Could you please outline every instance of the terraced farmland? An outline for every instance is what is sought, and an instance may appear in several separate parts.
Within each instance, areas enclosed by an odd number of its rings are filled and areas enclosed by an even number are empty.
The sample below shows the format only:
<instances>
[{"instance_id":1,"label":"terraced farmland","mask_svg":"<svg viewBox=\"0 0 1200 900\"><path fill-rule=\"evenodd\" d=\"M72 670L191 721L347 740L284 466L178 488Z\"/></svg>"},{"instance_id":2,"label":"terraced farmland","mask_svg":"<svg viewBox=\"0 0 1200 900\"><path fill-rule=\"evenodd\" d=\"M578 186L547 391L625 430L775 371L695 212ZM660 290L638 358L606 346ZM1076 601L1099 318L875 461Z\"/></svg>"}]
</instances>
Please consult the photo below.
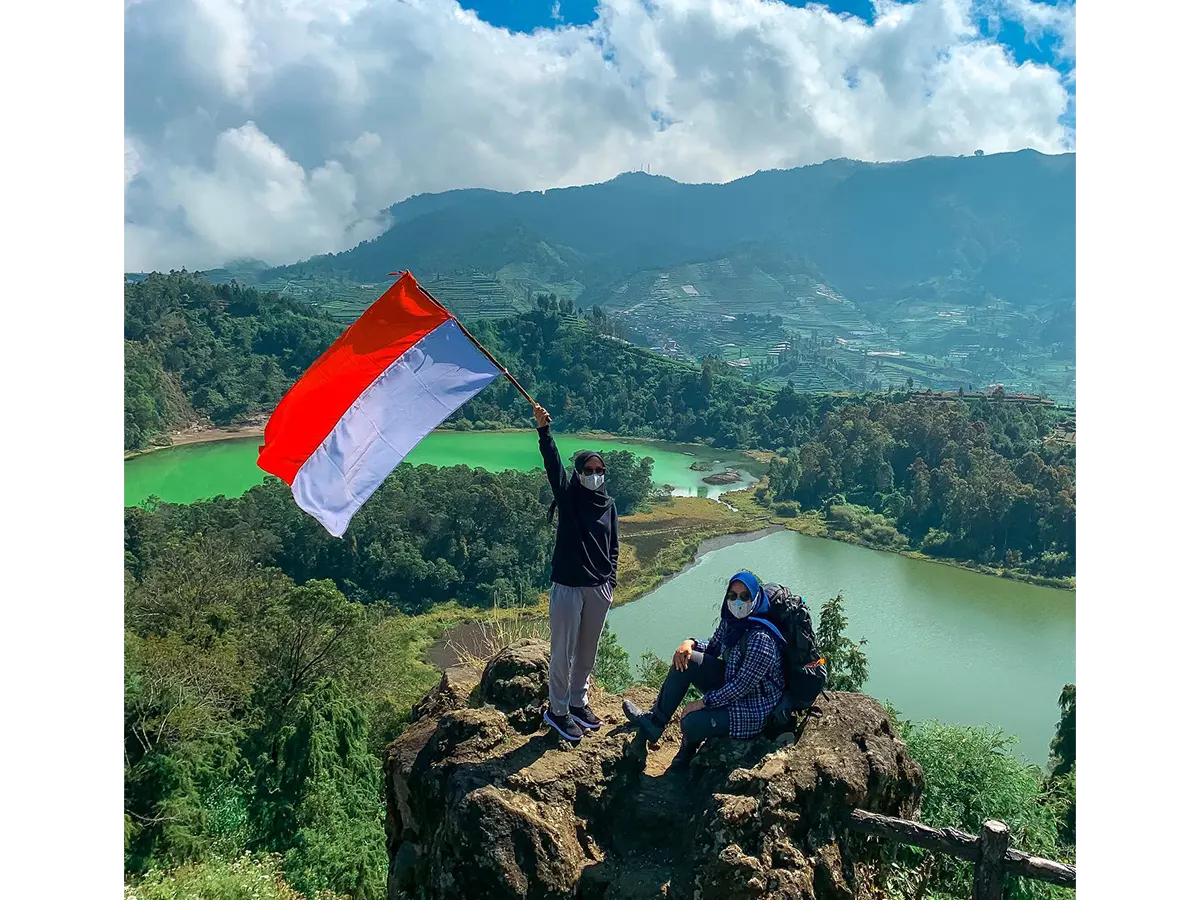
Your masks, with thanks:
<instances>
[{"instance_id":1,"label":"terraced farmland","mask_svg":"<svg viewBox=\"0 0 1200 900\"><path fill-rule=\"evenodd\" d=\"M516 314L528 308L528 303L518 303L513 293L492 276L481 273L470 273L450 276L425 276L421 278L422 285L441 302L457 315L467 320L502 317Z\"/></svg>"}]
</instances>

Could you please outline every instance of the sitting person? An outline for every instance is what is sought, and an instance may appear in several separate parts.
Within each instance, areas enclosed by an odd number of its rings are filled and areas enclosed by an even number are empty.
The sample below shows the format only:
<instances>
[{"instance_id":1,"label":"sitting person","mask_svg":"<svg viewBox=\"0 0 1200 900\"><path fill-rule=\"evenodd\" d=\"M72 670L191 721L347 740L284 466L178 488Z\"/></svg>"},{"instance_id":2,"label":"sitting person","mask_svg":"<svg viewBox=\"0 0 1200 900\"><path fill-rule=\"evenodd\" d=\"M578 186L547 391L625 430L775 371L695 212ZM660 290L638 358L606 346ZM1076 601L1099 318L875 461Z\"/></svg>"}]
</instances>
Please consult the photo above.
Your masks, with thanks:
<instances>
[{"instance_id":1,"label":"sitting person","mask_svg":"<svg viewBox=\"0 0 1200 900\"><path fill-rule=\"evenodd\" d=\"M650 711L643 711L627 699L622 705L626 716L652 743L657 741L692 684L705 694L684 707L681 720L682 742L670 768L676 771L686 769L702 741L713 736L747 739L757 736L785 693L780 634L772 624L760 618L769 608L769 601L755 574L741 571L730 580L721 609L720 621L710 641L685 639L674 653L673 666L660 690L656 701Z\"/></svg>"}]
</instances>

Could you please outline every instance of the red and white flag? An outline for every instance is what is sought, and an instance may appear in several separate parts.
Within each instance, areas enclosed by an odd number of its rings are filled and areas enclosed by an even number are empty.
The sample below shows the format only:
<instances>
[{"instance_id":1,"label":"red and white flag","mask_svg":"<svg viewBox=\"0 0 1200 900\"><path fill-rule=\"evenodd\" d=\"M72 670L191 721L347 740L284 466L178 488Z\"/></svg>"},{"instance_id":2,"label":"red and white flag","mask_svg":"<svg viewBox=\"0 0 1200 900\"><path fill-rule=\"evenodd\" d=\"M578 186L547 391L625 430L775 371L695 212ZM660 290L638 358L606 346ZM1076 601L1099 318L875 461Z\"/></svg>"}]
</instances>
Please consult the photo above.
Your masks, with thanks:
<instances>
[{"instance_id":1,"label":"red and white flag","mask_svg":"<svg viewBox=\"0 0 1200 900\"><path fill-rule=\"evenodd\" d=\"M469 338L449 312L422 290L412 275L406 272L319 357L282 399L267 424L258 460L259 467L289 483L296 503L338 538L344 534L352 517L411 450L439 424L502 373Z\"/></svg>"}]
</instances>

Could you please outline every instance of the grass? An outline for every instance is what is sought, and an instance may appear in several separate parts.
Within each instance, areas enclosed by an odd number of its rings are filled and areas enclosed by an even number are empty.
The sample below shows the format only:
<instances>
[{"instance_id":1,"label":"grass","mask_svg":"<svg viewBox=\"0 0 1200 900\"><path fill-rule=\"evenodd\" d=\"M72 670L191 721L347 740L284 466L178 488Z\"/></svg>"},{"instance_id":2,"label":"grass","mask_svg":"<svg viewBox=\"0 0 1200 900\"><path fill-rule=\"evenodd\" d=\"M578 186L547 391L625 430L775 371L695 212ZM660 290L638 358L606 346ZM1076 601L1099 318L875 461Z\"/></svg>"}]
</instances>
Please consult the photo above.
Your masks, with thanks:
<instances>
[{"instance_id":1,"label":"grass","mask_svg":"<svg viewBox=\"0 0 1200 900\"><path fill-rule=\"evenodd\" d=\"M548 610L539 605L531 608L516 608L495 606L478 621L470 633L470 638L449 639L447 648L458 657L459 664L482 672L488 661L504 648L521 639L532 638L550 641Z\"/></svg>"},{"instance_id":2,"label":"grass","mask_svg":"<svg viewBox=\"0 0 1200 900\"><path fill-rule=\"evenodd\" d=\"M255 855L247 854L231 858L213 856L201 861L185 863L172 871L152 870L140 879L125 884L124 900L306 900L305 896L294 889L285 880L280 856L274 855ZM323 892L307 900L344 900L335 894Z\"/></svg>"},{"instance_id":3,"label":"grass","mask_svg":"<svg viewBox=\"0 0 1200 900\"><path fill-rule=\"evenodd\" d=\"M754 531L766 526L761 519L720 503L697 497L674 497L658 503L648 510L621 519L621 549L614 606L622 605L647 593L692 562L701 543L706 539L724 535Z\"/></svg>"}]
</instances>

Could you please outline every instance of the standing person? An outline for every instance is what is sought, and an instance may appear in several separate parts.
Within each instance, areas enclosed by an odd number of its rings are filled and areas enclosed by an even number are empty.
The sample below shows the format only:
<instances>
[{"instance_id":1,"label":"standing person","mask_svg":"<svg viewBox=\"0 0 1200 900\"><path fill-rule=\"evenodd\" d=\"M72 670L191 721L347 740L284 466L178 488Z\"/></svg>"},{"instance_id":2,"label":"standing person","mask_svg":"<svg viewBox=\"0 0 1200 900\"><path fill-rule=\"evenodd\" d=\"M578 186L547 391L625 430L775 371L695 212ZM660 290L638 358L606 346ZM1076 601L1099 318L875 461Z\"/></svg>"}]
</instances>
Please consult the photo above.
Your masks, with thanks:
<instances>
[{"instance_id":1,"label":"standing person","mask_svg":"<svg viewBox=\"0 0 1200 900\"><path fill-rule=\"evenodd\" d=\"M674 771L685 770L702 742L711 737L752 738L759 734L784 694L782 634L766 619L771 603L755 575L745 570L731 577L722 604L719 624L710 640L685 639L674 653L673 665L651 710L643 711L628 699L623 702L624 715L653 742L657 742L691 685L704 692L702 697L687 704L681 713L681 745L669 768Z\"/></svg>"},{"instance_id":2,"label":"standing person","mask_svg":"<svg viewBox=\"0 0 1200 900\"><path fill-rule=\"evenodd\" d=\"M602 724L588 704L588 683L595 664L599 640L613 596L618 560L618 535L617 516L612 497L605 490L605 464L599 453L583 450L574 455L573 473L568 478L550 431L551 416L540 404L533 404L540 448L554 497L550 515L558 508L558 524L552 562L550 605L551 652L549 678L549 703L543 719L564 739L579 742L585 729L596 730Z\"/></svg>"}]
</instances>

